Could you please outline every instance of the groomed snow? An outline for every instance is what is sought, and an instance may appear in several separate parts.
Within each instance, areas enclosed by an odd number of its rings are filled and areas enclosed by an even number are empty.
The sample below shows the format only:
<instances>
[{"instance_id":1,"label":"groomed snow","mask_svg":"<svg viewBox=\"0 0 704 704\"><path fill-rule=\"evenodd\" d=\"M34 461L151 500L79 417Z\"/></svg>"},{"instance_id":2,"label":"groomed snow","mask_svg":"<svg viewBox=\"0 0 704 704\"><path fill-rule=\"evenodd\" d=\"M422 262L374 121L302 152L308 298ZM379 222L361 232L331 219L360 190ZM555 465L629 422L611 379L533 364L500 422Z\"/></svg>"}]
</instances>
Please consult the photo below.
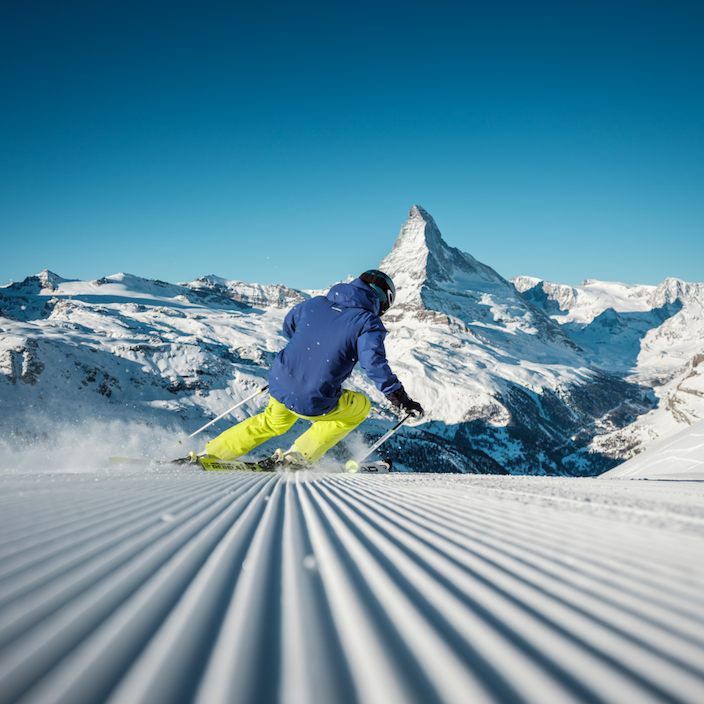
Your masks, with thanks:
<instances>
[{"instance_id":1,"label":"groomed snow","mask_svg":"<svg viewBox=\"0 0 704 704\"><path fill-rule=\"evenodd\" d=\"M386 475L382 476L221 474L147 469L66 474L6 474L0 477L0 700L49 703L258 702L378 702L382 704L405 702L704 702L704 516L701 483L616 482L594 479L436 475Z\"/></svg>"},{"instance_id":2,"label":"groomed snow","mask_svg":"<svg viewBox=\"0 0 704 704\"><path fill-rule=\"evenodd\" d=\"M704 480L704 421L684 430L675 435L656 442L641 454L601 476L612 478L687 480Z\"/></svg>"}]
</instances>

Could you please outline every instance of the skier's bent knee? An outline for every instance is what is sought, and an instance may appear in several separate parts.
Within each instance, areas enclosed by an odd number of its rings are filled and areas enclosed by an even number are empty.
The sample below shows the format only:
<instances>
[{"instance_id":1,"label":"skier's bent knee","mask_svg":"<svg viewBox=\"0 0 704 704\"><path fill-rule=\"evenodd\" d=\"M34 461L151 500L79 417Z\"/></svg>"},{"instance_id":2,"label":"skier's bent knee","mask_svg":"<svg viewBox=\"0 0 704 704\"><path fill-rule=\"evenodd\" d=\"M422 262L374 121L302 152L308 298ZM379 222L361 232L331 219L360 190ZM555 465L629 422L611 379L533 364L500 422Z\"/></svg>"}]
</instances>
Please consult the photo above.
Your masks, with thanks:
<instances>
[{"instance_id":1,"label":"skier's bent knee","mask_svg":"<svg viewBox=\"0 0 704 704\"><path fill-rule=\"evenodd\" d=\"M285 434L289 430L290 426L283 426L275 424L268 420L267 423L267 428L272 436L279 436Z\"/></svg>"}]
</instances>

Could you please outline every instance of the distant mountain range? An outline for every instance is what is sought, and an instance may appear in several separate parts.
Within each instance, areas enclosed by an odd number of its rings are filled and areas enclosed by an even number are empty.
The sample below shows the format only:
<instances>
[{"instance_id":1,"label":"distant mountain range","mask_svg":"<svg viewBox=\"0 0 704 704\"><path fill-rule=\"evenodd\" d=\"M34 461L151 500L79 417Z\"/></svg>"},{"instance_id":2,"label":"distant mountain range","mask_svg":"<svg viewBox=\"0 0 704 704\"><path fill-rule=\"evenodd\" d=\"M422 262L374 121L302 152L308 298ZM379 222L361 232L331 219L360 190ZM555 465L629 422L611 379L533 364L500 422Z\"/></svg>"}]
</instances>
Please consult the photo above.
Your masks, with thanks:
<instances>
[{"instance_id":1,"label":"distant mountain range","mask_svg":"<svg viewBox=\"0 0 704 704\"><path fill-rule=\"evenodd\" d=\"M608 370L655 393L657 406L633 423L595 437L591 448L618 459L629 457L658 437L666 437L704 418L704 283L687 283L673 278L665 279L659 286L631 285L612 282L586 281L582 286L574 287L550 283L527 277L517 277L513 283L524 298L550 316L583 351L591 367Z\"/></svg>"},{"instance_id":2,"label":"distant mountain range","mask_svg":"<svg viewBox=\"0 0 704 704\"><path fill-rule=\"evenodd\" d=\"M673 433L704 416L704 285L668 279L657 287L590 281L576 288L523 276L507 281L491 268L445 242L431 215L414 205L394 245L379 266L394 278L398 291L397 304L386 314L388 355L393 369L429 412L425 421L395 437L389 448L401 468L429 471L496 472L591 475L605 471L657 438ZM267 367L284 342L279 329L287 308L314 293L275 285L265 286L208 276L180 285L120 273L93 281L66 280L47 270L0 289L0 432L15 438L32 438L33 428L46 427L46 417L70 424L89 418L118 418L188 432L265 382ZM392 417L384 398L356 370L349 384L371 395L376 411L364 427L370 438L387 427Z\"/></svg>"}]
</instances>

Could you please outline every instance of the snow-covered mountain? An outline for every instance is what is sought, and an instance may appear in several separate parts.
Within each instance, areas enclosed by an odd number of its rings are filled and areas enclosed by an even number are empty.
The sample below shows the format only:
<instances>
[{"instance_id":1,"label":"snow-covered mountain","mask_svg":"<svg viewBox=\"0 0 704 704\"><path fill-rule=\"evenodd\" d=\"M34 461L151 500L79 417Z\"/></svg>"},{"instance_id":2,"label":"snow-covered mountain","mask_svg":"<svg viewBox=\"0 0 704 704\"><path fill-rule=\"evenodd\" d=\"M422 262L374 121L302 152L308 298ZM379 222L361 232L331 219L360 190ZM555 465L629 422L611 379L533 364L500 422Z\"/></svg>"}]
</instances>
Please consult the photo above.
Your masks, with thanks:
<instances>
[{"instance_id":1,"label":"snow-covered mountain","mask_svg":"<svg viewBox=\"0 0 704 704\"><path fill-rule=\"evenodd\" d=\"M282 287L263 287L206 277L189 284L177 285L120 273L93 281L70 281L46 271L0 289L0 401L13 412L3 414L1 423L17 428L32 428L38 416L113 417L137 418L156 423L198 420L210 416L215 409L232 405L230 399L262 382L265 368L281 345L278 334L286 303L301 300L305 294Z\"/></svg>"},{"instance_id":2,"label":"snow-covered mountain","mask_svg":"<svg viewBox=\"0 0 704 704\"><path fill-rule=\"evenodd\" d=\"M511 284L490 267L445 243L433 218L421 208L414 205L392 249L380 266L397 281L398 301L385 317L389 333L387 349L394 368L428 410L433 421L426 424L426 430L442 438L443 447L454 447L464 458L464 463L477 471L563 472L567 473L596 472L610 463L595 454L585 458L584 448L594 435L621 427L652 406L650 393L603 370L592 369L581 350L545 312L524 299Z\"/></svg>"},{"instance_id":3,"label":"snow-covered mountain","mask_svg":"<svg viewBox=\"0 0 704 704\"><path fill-rule=\"evenodd\" d=\"M652 443L645 451L604 474L605 478L634 479L661 479L704 480L704 421L700 421L691 426L688 426L672 436L668 436Z\"/></svg>"},{"instance_id":4,"label":"snow-covered mountain","mask_svg":"<svg viewBox=\"0 0 704 704\"><path fill-rule=\"evenodd\" d=\"M656 288L590 283L582 287L563 287L523 277L510 283L491 268L446 243L430 214L414 205L391 251L379 265L397 281L398 303L384 318L389 329L387 349L391 364L408 389L429 411L424 422L395 436L389 445L403 468L434 468L460 471L596 474L610 467L632 450L626 438L636 420L661 412L652 389L655 378L699 388L699 362L691 358L689 376L680 380L671 362L657 357L675 334L683 360L688 352L677 318L690 325L697 311L682 299L700 300L701 288L679 282ZM169 429L172 434L188 432L264 383L268 366L284 342L279 330L287 308L314 293L234 281L211 275L180 285L120 273L93 281L73 281L47 271L0 288L0 425L7 446L42 433L50 439L58 424L121 420ZM349 384L371 395L376 411L364 427L371 435L381 432L393 418L384 399L357 370ZM647 340L651 352L641 374L634 375L632 361L637 340ZM607 351L616 336L626 357Z\"/></svg>"},{"instance_id":5,"label":"snow-covered mountain","mask_svg":"<svg viewBox=\"0 0 704 704\"><path fill-rule=\"evenodd\" d=\"M665 279L659 286L631 285L613 282L587 281L582 285L574 287L523 276L514 278L513 283L524 298L549 315L584 352L592 366L619 373L632 382L653 390L658 400L657 407L628 426L595 438L593 448L619 458L627 457L646 446L654 439L671 435L704 418L704 284L686 282L672 278Z\"/></svg>"}]
</instances>

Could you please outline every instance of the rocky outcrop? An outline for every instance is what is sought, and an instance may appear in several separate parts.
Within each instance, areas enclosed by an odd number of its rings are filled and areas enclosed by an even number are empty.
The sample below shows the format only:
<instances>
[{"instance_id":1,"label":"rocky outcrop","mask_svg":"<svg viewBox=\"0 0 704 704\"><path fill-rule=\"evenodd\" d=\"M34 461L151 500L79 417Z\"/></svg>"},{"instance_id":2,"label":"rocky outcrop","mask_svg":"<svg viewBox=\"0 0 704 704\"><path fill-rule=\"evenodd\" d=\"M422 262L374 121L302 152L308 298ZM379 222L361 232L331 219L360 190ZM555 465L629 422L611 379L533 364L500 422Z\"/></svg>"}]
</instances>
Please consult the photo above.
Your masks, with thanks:
<instances>
[{"instance_id":1,"label":"rocky outcrop","mask_svg":"<svg viewBox=\"0 0 704 704\"><path fill-rule=\"evenodd\" d=\"M21 384L35 385L45 368L44 363L40 360L38 350L39 346L36 340L32 338L10 338L4 340L0 354L0 373L5 380L11 384Z\"/></svg>"}]
</instances>

